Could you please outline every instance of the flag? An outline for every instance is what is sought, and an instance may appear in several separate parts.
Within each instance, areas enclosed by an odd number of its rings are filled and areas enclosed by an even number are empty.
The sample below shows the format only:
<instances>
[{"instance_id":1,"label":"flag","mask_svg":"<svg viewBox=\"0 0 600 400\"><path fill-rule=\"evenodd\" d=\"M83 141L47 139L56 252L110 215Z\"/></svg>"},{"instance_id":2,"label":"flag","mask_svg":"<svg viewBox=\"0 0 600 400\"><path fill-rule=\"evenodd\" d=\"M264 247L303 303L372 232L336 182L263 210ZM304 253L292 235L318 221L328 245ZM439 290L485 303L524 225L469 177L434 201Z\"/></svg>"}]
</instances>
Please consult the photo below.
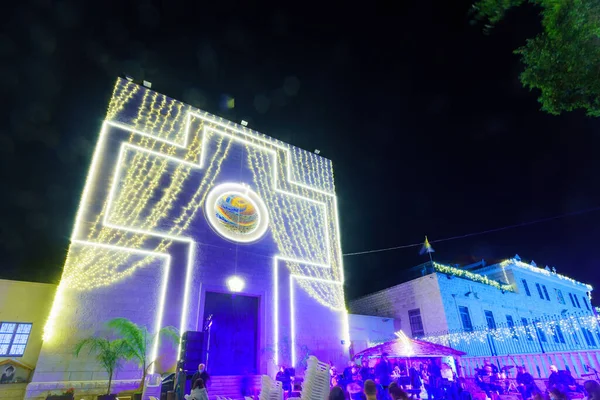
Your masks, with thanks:
<instances>
[{"instance_id":1,"label":"flag","mask_svg":"<svg viewBox=\"0 0 600 400\"><path fill-rule=\"evenodd\" d=\"M220 99L220 105L221 109L231 109L235 108L235 98L232 97L228 95L222 95Z\"/></svg>"},{"instance_id":2,"label":"flag","mask_svg":"<svg viewBox=\"0 0 600 400\"><path fill-rule=\"evenodd\" d=\"M419 253L421 255L425 254L426 253L431 253L435 252L435 251L429 242L427 236L426 236L422 247Z\"/></svg>"}]
</instances>

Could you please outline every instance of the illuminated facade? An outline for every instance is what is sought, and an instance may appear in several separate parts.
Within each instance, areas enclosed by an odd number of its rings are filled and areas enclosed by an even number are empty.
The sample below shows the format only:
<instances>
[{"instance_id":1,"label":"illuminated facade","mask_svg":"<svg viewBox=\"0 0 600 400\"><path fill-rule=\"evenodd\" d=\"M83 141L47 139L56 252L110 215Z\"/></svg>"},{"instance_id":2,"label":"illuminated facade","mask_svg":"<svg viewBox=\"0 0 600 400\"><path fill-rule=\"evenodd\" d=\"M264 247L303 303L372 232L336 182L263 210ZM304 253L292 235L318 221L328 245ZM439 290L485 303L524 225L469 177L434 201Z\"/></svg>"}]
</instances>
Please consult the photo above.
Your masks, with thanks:
<instances>
[{"instance_id":1,"label":"illuminated facade","mask_svg":"<svg viewBox=\"0 0 600 400\"><path fill-rule=\"evenodd\" d=\"M344 282L337 203L330 161L169 98L126 80L118 80L102 127L78 210L64 271L44 333L44 343L28 395L33 398L50 385L66 387L72 382L96 382L107 377L91 358L73 359L71 346L79 339L102 330L103 323L114 317L125 317L154 331L163 326L174 326L182 332L201 330L208 313L214 315L214 349L239 342L250 349L232 349L230 359L216 358L211 367L228 376L236 373L228 366L244 360L246 369L254 373L273 373L277 364L300 366L309 353L325 360L341 361L347 357L348 328L343 289ZM156 372L164 372L175 366L178 350L155 342L150 359L157 359ZM117 376L117 387L140 379L139 367L128 365ZM226 303L246 298L255 299L243 304L247 312L237 315Z\"/></svg>"},{"instance_id":2,"label":"illuminated facade","mask_svg":"<svg viewBox=\"0 0 600 400\"><path fill-rule=\"evenodd\" d=\"M482 262L463 267L446 265L436 262L424 264L413 269L418 278L350 302L350 312L394 318L406 333L434 343L444 344L465 352L468 356L477 357L592 350L600 348L600 335L598 319L590 303L592 287L551 270L524 262L517 256L497 264L487 266Z\"/></svg>"}]
</instances>

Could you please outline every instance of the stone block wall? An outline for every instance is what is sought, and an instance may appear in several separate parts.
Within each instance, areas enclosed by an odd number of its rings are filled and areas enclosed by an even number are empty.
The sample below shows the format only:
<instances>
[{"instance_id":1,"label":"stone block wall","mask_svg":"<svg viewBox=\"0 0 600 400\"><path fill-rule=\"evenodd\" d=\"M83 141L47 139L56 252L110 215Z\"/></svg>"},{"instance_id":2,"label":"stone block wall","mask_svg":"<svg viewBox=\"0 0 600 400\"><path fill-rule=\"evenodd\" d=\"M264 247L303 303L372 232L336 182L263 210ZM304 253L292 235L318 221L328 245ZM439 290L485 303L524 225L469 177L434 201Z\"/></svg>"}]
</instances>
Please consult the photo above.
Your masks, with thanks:
<instances>
[{"instance_id":1,"label":"stone block wall","mask_svg":"<svg viewBox=\"0 0 600 400\"><path fill-rule=\"evenodd\" d=\"M349 302L350 312L354 314L359 314L393 318L399 324L398 328L402 329L408 336L412 335L408 314L409 310L419 309L425 332L447 329L444 311L437 274L430 274L360 298Z\"/></svg>"},{"instance_id":2,"label":"stone block wall","mask_svg":"<svg viewBox=\"0 0 600 400\"><path fill-rule=\"evenodd\" d=\"M0 399L7 400L23 400L25 394L27 383L14 383L12 384L4 384L0 385Z\"/></svg>"},{"instance_id":3,"label":"stone block wall","mask_svg":"<svg viewBox=\"0 0 600 400\"><path fill-rule=\"evenodd\" d=\"M348 316L349 324L349 334L353 353L356 354L369 347L369 343L378 342L383 342L395 339L396 337L394 333L400 328L396 329L396 324L393 318L380 317L364 315L351 314Z\"/></svg>"},{"instance_id":4,"label":"stone block wall","mask_svg":"<svg viewBox=\"0 0 600 400\"><path fill-rule=\"evenodd\" d=\"M76 383L81 388L95 393L99 387L106 386L102 382L108 379L108 375L88 349L84 349L77 358L74 353L76 342L91 336L109 336L105 324L108 320L119 317L127 318L138 324L145 326L152 332L155 328L159 312L161 287L164 283L165 266L162 260L158 260L147 267L139 270L123 281L104 287L88 290L66 290L62 292L60 315L56 320L53 327L54 332L51 339L45 342L38 360L32 382L28 387L27 398L37 398L45 396L49 390L62 391L71 387ZM138 365L132 362L126 362L113 378L117 387L122 386L129 388L134 387L141 377L141 371Z\"/></svg>"}]
</instances>

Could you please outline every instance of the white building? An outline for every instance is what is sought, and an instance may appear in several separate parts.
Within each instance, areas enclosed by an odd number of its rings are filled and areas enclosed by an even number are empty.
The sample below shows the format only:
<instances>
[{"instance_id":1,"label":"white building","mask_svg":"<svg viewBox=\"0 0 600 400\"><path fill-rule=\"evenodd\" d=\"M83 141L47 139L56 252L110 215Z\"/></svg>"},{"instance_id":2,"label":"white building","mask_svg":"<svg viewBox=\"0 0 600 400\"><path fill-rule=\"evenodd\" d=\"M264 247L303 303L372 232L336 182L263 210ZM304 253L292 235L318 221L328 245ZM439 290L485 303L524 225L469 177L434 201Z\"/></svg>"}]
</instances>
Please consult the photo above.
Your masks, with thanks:
<instances>
[{"instance_id":1,"label":"white building","mask_svg":"<svg viewBox=\"0 0 600 400\"><path fill-rule=\"evenodd\" d=\"M600 348L600 339L597 317L590 303L592 287L546 268L537 267L534 262L526 263L517 257L489 266L483 261L463 267L444 265L436 262L423 264L412 269L420 277L350 302L350 313L393 318L407 334L433 342L444 344L465 352L471 357L498 357L498 364L515 364L519 360L507 359L509 355L517 355L525 363L525 356L557 354L576 351L581 354ZM579 374L588 372L588 364L600 370L600 362L594 352L594 357L571 361L557 359L550 356L530 365L536 375L544 376L548 366L554 363L573 369Z\"/></svg>"},{"instance_id":2,"label":"white building","mask_svg":"<svg viewBox=\"0 0 600 400\"><path fill-rule=\"evenodd\" d=\"M394 334L401 329L394 318L385 318L374 316L350 314L348 315L349 335L351 342L351 354L356 354L376 344L396 339L398 337Z\"/></svg>"}]
</instances>

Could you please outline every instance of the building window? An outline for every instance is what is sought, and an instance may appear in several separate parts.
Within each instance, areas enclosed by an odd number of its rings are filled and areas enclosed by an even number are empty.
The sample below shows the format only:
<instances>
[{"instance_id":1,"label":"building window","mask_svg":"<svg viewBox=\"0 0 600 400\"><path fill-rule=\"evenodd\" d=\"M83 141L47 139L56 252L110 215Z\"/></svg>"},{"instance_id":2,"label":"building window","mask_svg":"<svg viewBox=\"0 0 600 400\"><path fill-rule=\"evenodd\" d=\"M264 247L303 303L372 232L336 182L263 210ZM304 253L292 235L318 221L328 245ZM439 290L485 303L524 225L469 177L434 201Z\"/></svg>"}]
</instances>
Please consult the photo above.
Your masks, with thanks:
<instances>
[{"instance_id":1,"label":"building window","mask_svg":"<svg viewBox=\"0 0 600 400\"><path fill-rule=\"evenodd\" d=\"M539 283L537 283L535 284L539 295L542 300L544 299L544 297L541 287Z\"/></svg>"},{"instance_id":2,"label":"building window","mask_svg":"<svg viewBox=\"0 0 600 400\"><path fill-rule=\"evenodd\" d=\"M581 307L578 297L575 295L573 295L577 308L581 308Z\"/></svg>"},{"instance_id":3,"label":"building window","mask_svg":"<svg viewBox=\"0 0 600 400\"><path fill-rule=\"evenodd\" d=\"M543 332L543 327L540 321L539 320L535 320L534 323L536 330L537 334L539 338L542 342L547 342L547 337L544 331Z\"/></svg>"},{"instance_id":4,"label":"building window","mask_svg":"<svg viewBox=\"0 0 600 400\"><path fill-rule=\"evenodd\" d=\"M570 293L569 292L569 297L571 301L573 307L576 307L575 301L573 295Z\"/></svg>"},{"instance_id":5,"label":"building window","mask_svg":"<svg viewBox=\"0 0 600 400\"><path fill-rule=\"evenodd\" d=\"M513 317L510 315L506 315L506 317L507 325L512 335L512 338L518 340L518 337L515 329L515 325Z\"/></svg>"},{"instance_id":6,"label":"building window","mask_svg":"<svg viewBox=\"0 0 600 400\"><path fill-rule=\"evenodd\" d=\"M524 287L526 295L529 296L531 296L531 293L526 280L524 279L522 279L522 283Z\"/></svg>"},{"instance_id":7,"label":"building window","mask_svg":"<svg viewBox=\"0 0 600 400\"><path fill-rule=\"evenodd\" d=\"M494 318L492 311L485 310L484 312L488 329L493 330L497 329L496 328L496 326Z\"/></svg>"},{"instance_id":8,"label":"building window","mask_svg":"<svg viewBox=\"0 0 600 400\"><path fill-rule=\"evenodd\" d=\"M589 329L585 328L582 327L581 330L588 346L593 347L597 346L596 345L596 343L592 333Z\"/></svg>"},{"instance_id":9,"label":"building window","mask_svg":"<svg viewBox=\"0 0 600 400\"><path fill-rule=\"evenodd\" d=\"M565 304L565 300L561 290L557 289L555 289L556 297L557 297L557 301L561 304Z\"/></svg>"},{"instance_id":10,"label":"building window","mask_svg":"<svg viewBox=\"0 0 600 400\"><path fill-rule=\"evenodd\" d=\"M463 329L470 332L473 331L473 327L470 316L468 308L464 306L459 306L459 312L462 323Z\"/></svg>"},{"instance_id":11,"label":"building window","mask_svg":"<svg viewBox=\"0 0 600 400\"><path fill-rule=\"evenodd\" d=\"M420 309L414 309L408 311L409 319L412 335L414 337L419 337L424 335L424 329L420 313Z\"/></svg>"},{"instance_id":12,"label":"building window","mask_svg":"<svg viewBox=\"0 0 600 400\"><path fill-rule=\"evenodd\" d=\"M555 343L565 343L565 339L561 329L560 326L561 325L556 324L553 328L553 338Z\"/></svg>"},{"instance_id":13,"label":"building window","mask_svg":"<svg viewBox=\"0 0 600 400\"><path fill-rule=\"evenodd\" d=\"M24 355L25 350L32 327L31 323L0 322L0 356L7 357L20 357Z\"/></svg>"},{"instance_id":14,"label":"building window","mask_svg":"<svg viewBox=\"0 0 600 400\"><path fill-rule=\"evenodd\" d=\"M582 299L585 306L588 311L590 310L590 308L586 297L584 296L582 296Z\"/></svg>"},{"instance_id":15,"label":"building window","mask_svg":"<svg viewBox=\"0 0 600 400\"><path fill-rule=\"evenodd\" d=\"M533 340L533 336L531 334L530 328L529 328L527 319L522 317L521 322L524 328L528 340L531 341Z\"/></svg>"},{"instance_id":16,"label":"building window","mask_svg":"<svg viewBox=\"0 0 600 400\"><path fill-rule=\"evenodd\" d=\"M550 301L550 299L547 289L545 285L542 285L542 287L544 294L546 300L549 301Z\"/></svg>"}]
</instances>

